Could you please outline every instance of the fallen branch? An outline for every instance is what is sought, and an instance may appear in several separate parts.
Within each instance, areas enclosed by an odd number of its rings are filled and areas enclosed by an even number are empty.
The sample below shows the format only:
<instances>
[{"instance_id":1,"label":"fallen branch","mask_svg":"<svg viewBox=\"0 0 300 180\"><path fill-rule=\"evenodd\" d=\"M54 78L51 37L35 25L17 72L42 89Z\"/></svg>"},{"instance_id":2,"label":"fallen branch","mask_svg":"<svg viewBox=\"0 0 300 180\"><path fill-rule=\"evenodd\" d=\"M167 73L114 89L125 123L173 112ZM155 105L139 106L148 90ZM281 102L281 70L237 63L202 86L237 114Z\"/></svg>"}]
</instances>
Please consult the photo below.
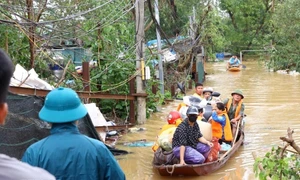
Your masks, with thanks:
<instances>
[{"instance_id":1,"label":"fallen branch","mask_svg":"<svg viewBox=\"0 0 300 180\"><path fill-rule=\"evenodd\" d=\"M284 150L292 153L297 154L297 152L293 150L289 149L286 149ZM283 149L285 147L277 146L281 149Z\"/></svg>"},{"instance_id":2,"label":"fallen branch","mask_svg":"<svg viewBox=\"0 0 300 180\"><path fill-rule=\"evenodd\" d=\"M280 139L286 142L295 149L298 154L300 154L300 148L295 142L292 136L292 134L295 132L290 128L288 128L287 131L288 137L280 137Z\"/></svg>"}]
</instances>

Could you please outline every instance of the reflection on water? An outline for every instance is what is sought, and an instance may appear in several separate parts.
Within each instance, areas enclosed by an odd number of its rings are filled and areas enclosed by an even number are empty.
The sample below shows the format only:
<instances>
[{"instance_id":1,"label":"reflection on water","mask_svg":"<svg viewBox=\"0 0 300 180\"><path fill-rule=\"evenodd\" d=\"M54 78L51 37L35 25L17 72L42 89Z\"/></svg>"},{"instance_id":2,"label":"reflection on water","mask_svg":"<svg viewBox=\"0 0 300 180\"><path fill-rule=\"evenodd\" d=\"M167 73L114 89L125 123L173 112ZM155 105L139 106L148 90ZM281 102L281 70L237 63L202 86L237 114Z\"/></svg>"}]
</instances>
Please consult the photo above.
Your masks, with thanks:
<instances>
[{"instance_id":1,"label":"reflection on water","mask_svg":"<svg viewBox=\"0 0 300 180\"><path fill-rule=\"evenodd\" d=\"M298 118L298 107L300 107L300 76L293 76L271 72L262 67L261 64L254 60L248 60L243 62L247 67L240 72L229 72L225 70L226 62L210 63L206 63L206 72L208 73L204 85L213 87L215 91L220 92L223 99L230 96L231 92L237 89L242 89L245 97L244 102L246 109L245 143L231 159L227 163L224 167L213 173L204 177L208 180L223 179L254 179L253 166L254 160L252 156L252 152L256 152L258 156L262 156L275 145L283 145L283 142L278 137L285 136L287 128L290 127L295 130L294 137L295 141L300 145L300 121ZM148 141L155 141L156 135L159 130L166 123L166 116L170 111L175 109L180 101L177 100L167 105L163 106L162 112L154 113L147 121L145 125L141 126L148 129L146 131L128 134L123 136L119 142L118 148L130 151L132 154L117 157L118 161L125 173L128 180L151 180L192 179L201 179L201 177L162 177L153 169L151 164L153 156L152 147L127 147L122 145L122 142L144 139ZM192 89L189 94L193 93Z\"/></svg>"}]
</instances>

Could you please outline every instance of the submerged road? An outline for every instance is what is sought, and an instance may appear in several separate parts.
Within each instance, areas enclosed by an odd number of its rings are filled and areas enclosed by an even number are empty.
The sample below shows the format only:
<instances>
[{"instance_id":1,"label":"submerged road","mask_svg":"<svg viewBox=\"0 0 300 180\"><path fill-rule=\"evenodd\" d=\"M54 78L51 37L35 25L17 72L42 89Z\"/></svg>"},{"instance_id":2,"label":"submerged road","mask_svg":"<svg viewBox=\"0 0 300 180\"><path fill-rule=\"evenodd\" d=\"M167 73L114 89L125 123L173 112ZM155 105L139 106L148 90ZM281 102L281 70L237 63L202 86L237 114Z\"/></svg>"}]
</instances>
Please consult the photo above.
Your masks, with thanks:
<instances>
[{"instance_id":1,"label":"submerged road","mask_svg":"<svg viewBox=\"0 0 300 180\"><path fill-rule=\"evenodd\" d=\"M239 72L229 72L225 70L226 62L207 63L206 68L207 76L203 86L208 86L213 87L215 91L220 92L222 99L230 96L231 92L237 89L242 89L245 97L244 102L246 107L245 112L246 116L245 133L245 143L231 159L227 163L224 167L213 173L205 176L206 180L226 179L226 177L233 179L255 179L253 171L253 166L254 160L252 156L252 152L256 152L258 156L262 156L274 146L278 145L282 146L285 144L278 138L286 135L287 128L290 127L295 130L294 138L298 145L300 145L300 121L298 117L299 113L298 107L300 107L300 76L288 75L269 71L263 67L263 63L255 59L249 59L242 63L247 67ZM162 107L162 112L153 113L144 125L140 126L147 129L141 132L129 133L123 136L119 142L118 148L134 152L131 154L116 157L125 173L128 180L163 180L186 179L197 180L205 177L162 177L152 166L153 153L150 147L129 147L121 145L124 142L133 141L142 139L146 139L147 141L154 142L158 131L166 123L166 117L168 113L176 108L180 101L177 100ZM193 90L188 93L192 94Z\"/></svg>"}]
</instances>

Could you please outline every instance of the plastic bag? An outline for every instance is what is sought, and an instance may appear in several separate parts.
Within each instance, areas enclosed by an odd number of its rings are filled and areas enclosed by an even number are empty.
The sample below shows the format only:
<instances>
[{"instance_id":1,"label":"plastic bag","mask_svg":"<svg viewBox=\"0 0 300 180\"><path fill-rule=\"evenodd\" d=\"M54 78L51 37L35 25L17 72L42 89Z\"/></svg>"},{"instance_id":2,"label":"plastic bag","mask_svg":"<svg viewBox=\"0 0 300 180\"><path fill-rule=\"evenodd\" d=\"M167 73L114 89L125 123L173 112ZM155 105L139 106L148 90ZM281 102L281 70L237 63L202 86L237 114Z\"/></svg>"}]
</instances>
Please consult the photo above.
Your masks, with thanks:
<instances>
[{"instance_id":1,"label":"plastic bag","mask_svg":"<svg viewBox=\"0 0 300 180\"><path fill-rule=\"evenodd\" d=\"M176 129L176 127L171 127L173 128L170 128L162 132L159 136L157 142L158 140L158 145L164 150L168 151L172 150L172 139Z\"/></svg>"},{"instance_id":2,"label":"plastic bag","mask_svg":"<svg viewBox=\"0 0 300 180\"><path fill-rule=\"evenodd\" d=\"M176 155L174 155L172 150L170 151L165 151L161 148L158 148L156 152L154 154L153 164L158 165L170 165L177 164L179 163L179 159L174 156Z\"/></svg>"},{"instance_id":3,"label":"plastic bag","mask_svg":"<svg viewBox=\"0 0 300 180\"><path fill-rule=\"evenodd\" d=\"M218 138L214 137L212 139L213 146L210 151L207 158L206 159L205 163L208 162L216 161L218 158L219 152L221 148L220 144L218 142Z\"/></svg>"}]
</instances>

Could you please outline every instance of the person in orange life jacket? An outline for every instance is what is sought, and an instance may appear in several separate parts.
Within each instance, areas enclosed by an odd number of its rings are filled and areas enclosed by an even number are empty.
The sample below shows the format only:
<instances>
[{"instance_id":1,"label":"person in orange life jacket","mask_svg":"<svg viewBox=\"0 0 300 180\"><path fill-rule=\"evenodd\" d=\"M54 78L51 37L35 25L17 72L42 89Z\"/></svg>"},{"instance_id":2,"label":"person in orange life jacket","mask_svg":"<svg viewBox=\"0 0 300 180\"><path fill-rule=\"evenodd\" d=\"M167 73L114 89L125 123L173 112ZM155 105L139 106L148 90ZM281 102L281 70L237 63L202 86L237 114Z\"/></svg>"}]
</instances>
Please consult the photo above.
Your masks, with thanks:
<instances>
[{"instance_id":1,"label":"person in orange life jacket","mask_svg":"<svg viewBox=\"0 0 300 180\"><path fill-rule=\"evenodd\" d=\"M193 164L200 164L204 162L213 144L204 138L201 132L198 123L196 122L199 113L197 108L193 106L189 106L187 113L188 118L185 119L177 128L173 136L172 145L174 156L180 159L180 165Z\"/></svg>"},{"instance_id":2,"label":"person in orange life jacket","mask_svg":"<svg viewBox=\"0 0 300 180\"><path fill-rule=\"evenodd\" d=\"M196 83L195 86L195 93L192 95L197 97L200 98L201 101L203 98L203 84L201 83Z\"/></svg>"},{"instance_id":3,"label":"person in orange life jacket","mask_svg":"<svg viewBox=\"0 0 300 180\"><path fill-rule=\"evenodd\" d=\"M240 90L235 90L235 91L231 93L232 97L233 98L228 98L224 100L224 103L227 110L227 114L230 120L232 127L232 131L233 135L235 135L237 122L243 118L244 112L245 107L243 103L244 96L242 91Z\"/></svg>"},{"instance_id":4,"label":"person in orange life jacket","mask_svg":"<svg viewBox=\"0 0 300 180\"><path fill-rule=\"evenodd\" d=\"M233 138L232 134L231 129L229 118L225 110L225 106L222 102L218 102L214 105L213 106L213 110L212 115L209 121L211 122L212 126L212 136L217 138L219 139L219 143L222 144L222 142L226 142L227 143L231 142Z\"/></svg>"},{"instance_id":5,"label":"person in orange life jacket","mask_svg":"<svg viewBox=\"0 0 300 180\"><path fill-rule=\"evenodd\" d=\"M167 118L168 124L166 124L161 128L160 132L159 132L157 137L163 133L164 131L173 127L177 127L182 121L180 114L178 111L172 111L168 114ZM155 153L156 151L159 147L158 141L157 143L156 141L152 147L152 149Z\"/></svg>"}]
</instances>

